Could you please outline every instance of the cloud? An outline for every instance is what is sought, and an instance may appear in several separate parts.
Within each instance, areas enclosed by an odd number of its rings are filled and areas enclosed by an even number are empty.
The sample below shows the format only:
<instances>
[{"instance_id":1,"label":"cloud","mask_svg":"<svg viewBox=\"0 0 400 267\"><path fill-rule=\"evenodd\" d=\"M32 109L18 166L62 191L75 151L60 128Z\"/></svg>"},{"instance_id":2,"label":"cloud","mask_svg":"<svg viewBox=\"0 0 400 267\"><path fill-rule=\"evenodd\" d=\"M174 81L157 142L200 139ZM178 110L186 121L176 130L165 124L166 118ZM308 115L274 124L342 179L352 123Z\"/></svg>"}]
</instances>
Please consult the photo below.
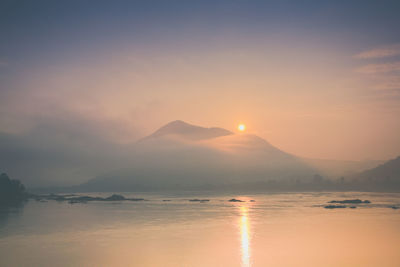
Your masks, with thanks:
<instances>
[{"instance_id":1,"label":"cloud","mask_svg":"<svg viewBox=\"0 0 400 267\"><path fill-rule=\"evenodd\" d=\"M364 59L372 59L377 58L390 57L400 55L400 44L396 44L392 45L379 47L371 50L364 51L354 56L357 58Z\"/></svg>"},{"instance_id":2,"label":"cloud","mask_svg":"<svg viewBox=\"0 0 400 267\"><path fill-rule=\"evenodd\" d=\"M369 75L370 80L369 87L378 94L391 97L397 97L400 91L400 61L394 61L394 59L389 59L390 57L394 57L400 55L400 44L393 44L395 45L384 46L376 48L371 50L365 51L355 56L356 58L363 59L381 59L379 63L375 63L367 64L356 69L356 72Z\"/></svg>"},{"instance_id":3,"label":"cloud","mask_svg":"<svg viewBox=\"0 0 400 267\"><path fill-rule=\"evenodd\" d=\"M3 130L0 126L0 172L6 172L11 176L24 182L26 186L49 185L70 185L80 183L93 177L104 171L124 165L129 158L130 143L125 143L126 135L136 139L138 135L133 127L125 126L123 122L92 117L86 117L68 110L55 110L51 113L38 116L33 115L26 118L23 114L8 113L4 110L0 109L5 118L0 115L0 122L6 122ZM13 124L13 119L25 124L26 119L31 121L30 127L13 131L8 131L7 124Z\"/></svg>"},{"instance_id":4,"label":"cloud","mask_svg":"<svg viewBox=\"0 0 400 267\"><path fill-rule=\"evenodd\" d=\"M369 64L356 69L357 72L362 73L368 74L383 73L393 72L400 71L400 61L396 61L398 62L383 63L375 64Z\"/></svg>"},{"instance_id":5,"label":"cloud","mask_svg":"<svg viewBox=\"0 0 400 267\"><path fill-rule=\"evenodd\" d=\"M382 91L383 90L400 90L400 76L383 76L385 77L380 77L379 82L378 80L376 87L375 85L374 89Z\"/></svg>"}]
</instances>

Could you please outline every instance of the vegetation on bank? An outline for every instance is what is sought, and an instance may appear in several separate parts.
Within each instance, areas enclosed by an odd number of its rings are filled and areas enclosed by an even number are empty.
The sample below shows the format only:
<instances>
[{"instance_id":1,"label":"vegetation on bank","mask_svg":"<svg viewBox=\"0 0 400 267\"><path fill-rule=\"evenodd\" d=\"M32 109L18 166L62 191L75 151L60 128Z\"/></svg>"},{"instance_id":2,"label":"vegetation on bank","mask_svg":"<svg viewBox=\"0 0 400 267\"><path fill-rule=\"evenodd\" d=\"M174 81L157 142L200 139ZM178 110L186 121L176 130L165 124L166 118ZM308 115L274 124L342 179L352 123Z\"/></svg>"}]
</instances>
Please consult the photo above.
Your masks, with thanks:
<instances>
[{"instance_id":1,"label":"vegetation on bank","mask_svg":"<svg viewBox=\"0 0 400 267\"><path fill-rule=\"evenodd\" d=\"M9 178L7 174L3 173L0 176L0 205L7 205L18 204L24 201L28 198L28 195L24 186L19 180L11 179Z\"/></svg>"}]
</instances>

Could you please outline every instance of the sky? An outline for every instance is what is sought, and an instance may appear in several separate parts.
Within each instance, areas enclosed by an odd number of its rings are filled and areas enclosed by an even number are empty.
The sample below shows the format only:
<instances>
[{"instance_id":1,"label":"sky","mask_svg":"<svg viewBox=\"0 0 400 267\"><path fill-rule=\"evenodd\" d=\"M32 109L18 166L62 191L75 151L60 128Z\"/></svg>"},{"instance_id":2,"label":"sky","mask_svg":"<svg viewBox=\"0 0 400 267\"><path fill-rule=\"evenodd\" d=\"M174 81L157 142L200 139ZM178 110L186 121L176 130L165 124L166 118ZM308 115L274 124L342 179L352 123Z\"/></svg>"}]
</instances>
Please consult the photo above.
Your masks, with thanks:
<instances>
[{"instance_id":1,"label":"sky","mask_svg":"<svg viewBox=\"0 0 400 267\"><path fill-rule=\"evenodd\" d=\"M248 132L258 135L284 151L303 157L341 160L390 159L400 155L400 5L397 1L259 1L253 0L199 1L28 1L3 0L0 4L0 146L9 161L14 157L41 158L49 160L61 158L76 148L97 152L111 144L129 144L151 133L170 121L179 120L207 127L216 126L235 131L239 123L246 124ZM0 169L8 169L5 163Z\"/></svg>"}]
</instances>

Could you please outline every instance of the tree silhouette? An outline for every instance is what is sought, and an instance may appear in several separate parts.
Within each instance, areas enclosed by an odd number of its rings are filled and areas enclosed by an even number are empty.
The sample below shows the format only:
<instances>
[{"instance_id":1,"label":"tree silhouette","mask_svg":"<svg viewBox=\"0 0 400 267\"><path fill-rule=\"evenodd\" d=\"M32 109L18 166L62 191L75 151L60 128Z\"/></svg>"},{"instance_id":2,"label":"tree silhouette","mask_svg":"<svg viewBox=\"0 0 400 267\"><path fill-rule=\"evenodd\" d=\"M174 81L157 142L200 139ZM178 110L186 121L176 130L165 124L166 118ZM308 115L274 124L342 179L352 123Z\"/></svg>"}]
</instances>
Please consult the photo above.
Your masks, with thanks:
<instances>
[{"instance_id":1,"label":"tree silhouette","mask_svg":"<svg viewBox=\"0 0 400 267\"><path fill-rule=\"evenodd\" d=\"M17 203L22 201L26 199L27 195L24 185L18 180L10 179L6 173L2 173L0 176L0 205L3 204L8 204Z\"/></svg>"}]
</instances>

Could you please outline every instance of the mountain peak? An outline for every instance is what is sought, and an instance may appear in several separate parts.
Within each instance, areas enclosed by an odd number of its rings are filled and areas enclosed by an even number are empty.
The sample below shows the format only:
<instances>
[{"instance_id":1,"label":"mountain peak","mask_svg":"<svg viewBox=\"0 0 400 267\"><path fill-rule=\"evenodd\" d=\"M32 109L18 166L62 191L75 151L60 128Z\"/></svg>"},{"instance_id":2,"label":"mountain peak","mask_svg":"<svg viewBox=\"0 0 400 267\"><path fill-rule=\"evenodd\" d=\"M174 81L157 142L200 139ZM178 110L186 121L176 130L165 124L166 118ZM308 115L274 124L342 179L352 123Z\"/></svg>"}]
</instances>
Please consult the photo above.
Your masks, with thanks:
<instances>
[{"instance_id":1,"label":"mountain peak","mask_svg":"<svg viewBox=\"0 0 400 267\"><path fill-rule=\"evenodd\" d=\"M145 138L146 139L151 138L155 138L167 136L178 136L190 140L201 140L214 138L234 134L226 129L215 127L207 128L194 125L185 122L181 120L176 120L171 122L170 122L160 128L152 134Z\"/></svg>"},{"instance_id":2,"label":"mountain peak","mask_svg":"<svg viewBox=\"0 0 400 267\"><path fill-rule=\"evenodd\" d=\"M172 129L176 129L180 128L180 129L192 127L200 127L185 122L181 120L175 120L173 121L172 121L159 128L160 129L156 131L158 131L164 128Z\"/></svg>"}]
</instances>

